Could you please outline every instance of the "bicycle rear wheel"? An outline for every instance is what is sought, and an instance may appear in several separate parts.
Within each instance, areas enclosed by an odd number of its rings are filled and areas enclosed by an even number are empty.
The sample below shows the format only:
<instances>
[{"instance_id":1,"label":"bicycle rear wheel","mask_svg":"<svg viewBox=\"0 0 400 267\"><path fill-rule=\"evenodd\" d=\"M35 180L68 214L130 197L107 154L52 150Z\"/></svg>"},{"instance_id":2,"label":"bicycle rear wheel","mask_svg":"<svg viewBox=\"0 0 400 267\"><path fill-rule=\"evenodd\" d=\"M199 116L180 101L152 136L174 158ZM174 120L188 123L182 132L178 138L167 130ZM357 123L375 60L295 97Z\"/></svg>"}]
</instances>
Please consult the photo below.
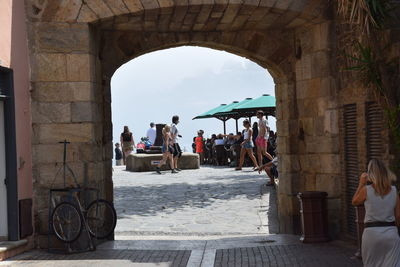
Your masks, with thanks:
<instances>
[{"instance_id":1,"label":"bicycle rear wheel","mask_svg":"<svg viewBox=\"0 0 400 267\"><path fill-rule=\"evenodd\" d=\"M89 228L89 233L93 236L99 239L107 238L108 236L112 234L115 228L117 219L116 212L112 204L104 199L100 199L94 201L90 203L87 209L87 216L86 220Z\"/></svg>"},{"instance_id":2,"label":"bicycle rear wheel","mask_svg":"<svg viewBox=\"0 0 400 267\"><path fill-rule=\"evenodd\" d=\"M53 230L57 238L62 241L68 243L75 241L79 237L82 230L82 215L78 208L74 204L67 202L60 202L54 209L51 216L51 221Z\"/></svg>"}]
</instances>

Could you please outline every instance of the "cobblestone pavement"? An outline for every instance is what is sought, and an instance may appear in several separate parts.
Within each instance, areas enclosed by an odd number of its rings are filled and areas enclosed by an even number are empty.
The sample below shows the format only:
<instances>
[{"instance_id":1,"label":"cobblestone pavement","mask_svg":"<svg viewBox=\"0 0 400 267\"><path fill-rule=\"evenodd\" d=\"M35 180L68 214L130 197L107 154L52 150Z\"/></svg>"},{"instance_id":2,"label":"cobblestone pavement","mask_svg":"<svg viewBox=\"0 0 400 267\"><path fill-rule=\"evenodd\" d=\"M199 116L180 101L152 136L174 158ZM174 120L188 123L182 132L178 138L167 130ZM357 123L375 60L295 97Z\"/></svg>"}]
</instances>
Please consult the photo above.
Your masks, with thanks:
<instances>
[{"instance_id":1,"label":"cobblestone pavement","mask_svg":"<svg viewBox=\"0 0 400 267\"><path fill-rule=\"evenodd\" d=\"M231 168L215 167L205 167L195 170L184 170L178 174L172 174L166 171L161 176L154 172L136 173L124 171L121 167L116 167L113 174L114 188L114 202L118 217L116 235L147 235L151 234L160 235L209 235L258 234L276 233L278 229L275 196L275 188L262 186L267 182L265 175L261 175L248 168L238 172ZM265 192L261 194L263 187Z\"/></svg>"}]
</instances>

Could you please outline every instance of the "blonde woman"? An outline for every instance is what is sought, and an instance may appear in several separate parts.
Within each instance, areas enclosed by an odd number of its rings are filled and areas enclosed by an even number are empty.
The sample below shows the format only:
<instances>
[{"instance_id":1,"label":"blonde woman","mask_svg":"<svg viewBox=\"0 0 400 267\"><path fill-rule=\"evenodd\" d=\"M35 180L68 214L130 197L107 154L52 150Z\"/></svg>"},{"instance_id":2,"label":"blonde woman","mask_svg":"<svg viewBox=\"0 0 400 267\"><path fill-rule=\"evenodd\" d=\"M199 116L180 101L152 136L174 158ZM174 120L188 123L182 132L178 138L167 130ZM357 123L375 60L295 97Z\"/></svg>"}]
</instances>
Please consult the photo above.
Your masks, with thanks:
<instances>
[{"instance_id":1,"label":"blonde woman","mask_svg":"<svg viewBox=\"0 0 400 267\"><path fill-rule=\"evenodd\" d=\"M162 159L156 168L156 172L161 175L161 171L160 168L164 165L165 165L168 159L169 159L170 165L172 169L171 173L179 173L172 167L174 166L173 155L174 151L173 150L173 145L170 131L171 129L170 125L165 125L162 131L163 140L162 149L163 156Z\"/></svg>"},{"instance_id":2,"label":"blonde woman","mask_svg":"<svg viewBox=\"0 0 400 267\"><path fill-rule=\"evenodd\" d=\"M367 173L361 174L358 188L351 203L356 206L364 204L366 212L364 223L365 228L362 237L362 257L364 266L377 266L382 267L387 266L400 267L400 238L396 225L400 227L400 202L398 193L395 187L391 185L391 172L387 169L382 161L373 158L369 163Z\"/></svg>"}]
</instances>

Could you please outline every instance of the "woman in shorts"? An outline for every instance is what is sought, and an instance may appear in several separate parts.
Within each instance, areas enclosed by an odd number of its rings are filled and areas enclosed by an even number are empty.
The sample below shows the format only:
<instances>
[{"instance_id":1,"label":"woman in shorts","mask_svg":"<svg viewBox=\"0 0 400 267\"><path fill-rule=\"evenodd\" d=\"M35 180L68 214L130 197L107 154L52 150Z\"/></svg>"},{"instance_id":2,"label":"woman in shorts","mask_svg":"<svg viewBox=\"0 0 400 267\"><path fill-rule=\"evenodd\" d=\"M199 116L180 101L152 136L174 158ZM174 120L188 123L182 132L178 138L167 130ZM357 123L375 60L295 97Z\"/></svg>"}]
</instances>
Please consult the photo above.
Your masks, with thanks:
<instances>
[{"instance_id":1,"label":"woman in shorts","mask_svg":"<svg viewBox=\"0 0 400 267\"><path fill-rule=\"evenodd\" d=\"M174 164L173 159L173 147L171 135L170 131L171 127L169 125L165 125L162 131L163 140L162 149L163 156L162 159L156 168L156 172L161 175L161 167L166 164L166 163L169 158L171 169L172 167L172 173L177 173L177 171L173 168Z\"/></svg>"},{"instance_id":2,"label":"woman in shorts","mask_svg":"<svg viewBox=\"0 0 400 267\"><path fill-rule=\"evenodd\" d=\"M254 144L252 139L253 131L251 128L250 122L248 120L244 120L243 123L244 128L245 126L245 130L243 132L243 139L244 139L241 144L241 148L240 155L239 166L234 170L241 170L244 162L244 158L246 154L249 156L252 161L254 165L254 170L258 170L258 166L257 161L253 153Z\"/></svg>"}]
</instances>

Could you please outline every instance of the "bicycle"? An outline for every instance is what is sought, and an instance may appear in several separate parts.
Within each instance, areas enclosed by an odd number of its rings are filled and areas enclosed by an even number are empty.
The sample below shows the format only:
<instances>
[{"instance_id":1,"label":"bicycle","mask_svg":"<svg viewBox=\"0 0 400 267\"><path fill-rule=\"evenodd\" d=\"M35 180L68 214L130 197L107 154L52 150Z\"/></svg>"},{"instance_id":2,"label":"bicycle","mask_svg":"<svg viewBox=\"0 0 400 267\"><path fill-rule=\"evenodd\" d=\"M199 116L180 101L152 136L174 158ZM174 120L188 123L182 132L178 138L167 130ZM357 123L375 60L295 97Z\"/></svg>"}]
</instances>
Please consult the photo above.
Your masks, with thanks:
<instances>
[{"instance_id":1,"label":"bicycle","mask_svg":"<svg viewBox=\"0 0 400 267\"><path fill-rule=\"evenodd\" d=\"M106 200L98 198L99 190L91 188L81 188L76 179L75 175L66 162L66 145L70 143L65 140L62 142L64 145L64 157L62 169L64 170L64 189L52 189L50 195L50 200L52 192L68 192L69 198L68 200L63 200L54 207L50 217L50 224L57 238L58 239L66 243L70 243L78 239L84 227L89 232L90 236L94 237L98 239L103 239L109 237L113 232L115 228L117 219L116 212L112 204ZM87 191L96 191L96 199L86 206L82 205L78 193ZM65 185L66 169L70 172L77 187L71 188L66 188ZM59 173L57 171L56 178Z\"/></svg>"}]
</instances>

